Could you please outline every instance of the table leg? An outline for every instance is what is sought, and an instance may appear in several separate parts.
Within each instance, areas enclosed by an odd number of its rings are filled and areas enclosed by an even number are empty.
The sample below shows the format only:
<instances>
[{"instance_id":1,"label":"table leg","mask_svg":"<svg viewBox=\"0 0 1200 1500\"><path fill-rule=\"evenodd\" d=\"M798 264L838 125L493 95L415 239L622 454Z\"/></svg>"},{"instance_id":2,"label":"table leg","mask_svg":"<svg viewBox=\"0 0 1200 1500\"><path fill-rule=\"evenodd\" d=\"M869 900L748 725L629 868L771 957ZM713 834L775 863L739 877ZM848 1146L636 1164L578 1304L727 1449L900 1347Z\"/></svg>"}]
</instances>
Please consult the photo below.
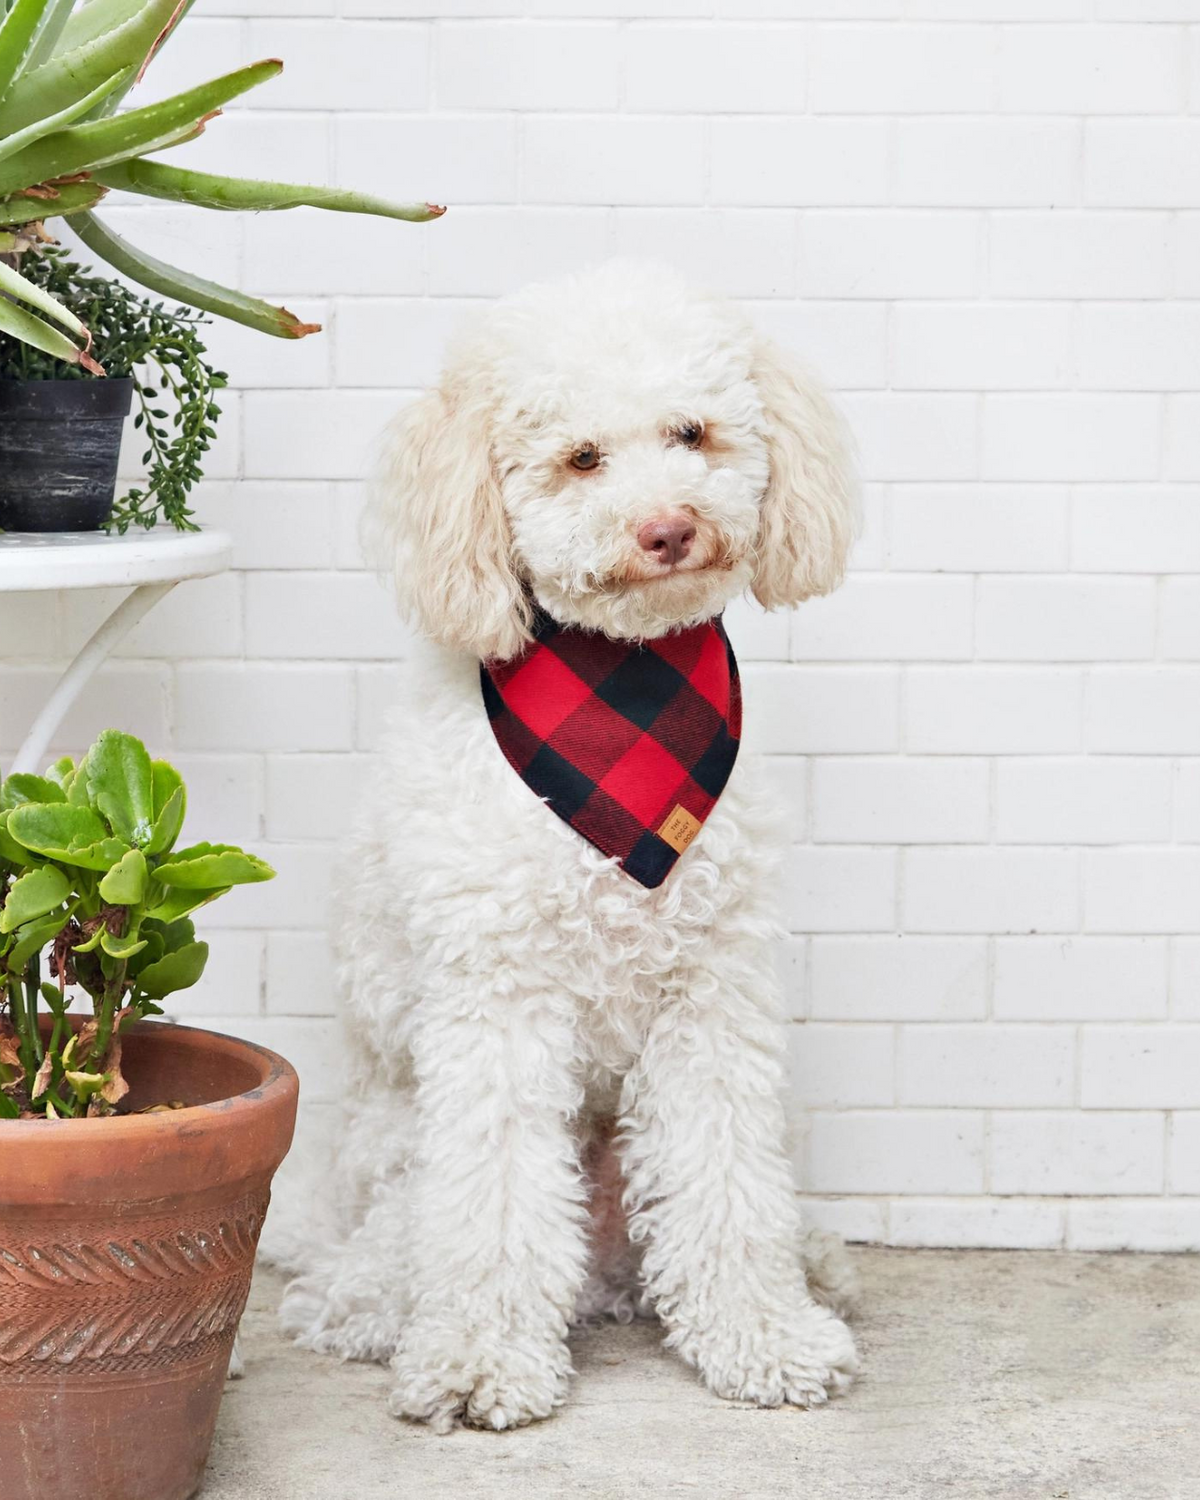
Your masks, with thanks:
<instances>
[{"instance_id":1,"label":"table leg","mask_svg":"<svg viewBox=\"0 0 1200 1500\"><path fill-rule=\"evenodd\" d=\"M44 768L43 761L49 746L65 715L94 673L121 640L175 584L175 580L137 586L112 612L85 644L65 671L31 726L14 759L11 770L17 772L41 772Z\"/></svg>"}]
</instances>

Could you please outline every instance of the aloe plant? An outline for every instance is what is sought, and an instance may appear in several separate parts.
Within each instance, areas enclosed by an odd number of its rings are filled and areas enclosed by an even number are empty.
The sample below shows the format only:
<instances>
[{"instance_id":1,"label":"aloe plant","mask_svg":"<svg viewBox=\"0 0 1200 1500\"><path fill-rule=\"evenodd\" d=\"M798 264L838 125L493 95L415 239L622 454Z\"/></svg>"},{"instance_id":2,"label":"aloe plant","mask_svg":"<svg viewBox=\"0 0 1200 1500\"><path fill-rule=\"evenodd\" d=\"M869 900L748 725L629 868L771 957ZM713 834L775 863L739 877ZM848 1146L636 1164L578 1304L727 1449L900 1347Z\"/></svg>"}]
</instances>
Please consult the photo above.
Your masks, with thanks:
<instances>
[{"instance_id":1,"label":"aloe plant","mask_svg":"<svg viewBox=\"0 0 1200 1500\"><path fill-rule=\"evenodd\" d=\"M121 1034L134 1021L163 1012L157 1001L200 980L209 947L196 939L190 914L238 885L273 878L271 866L235 846L203 843L176 849L186 810L186 790L179 772L163 760L152 760L139 739L110 729L100 735L78 764L64 757L43 776L13 773L0 786L0 1118L60 1118L113 1113L129 1089L121 1071ZM92 1015L76 1030L68 1020L68 984L80 986L91 999ZM47 955L50 979L42 979L41 955ZM48 1011L46 1028L40 1024L39 1009Z\"/></svg>"},{"instance_id":2,"label":"aloe plant","mask_svg":"<svg viewBox=\"0 0 1200 1500\"><path fill-rule=\"evenodd\" d=\"M20 254L39 247L43 220L66 216L86 246L125 276L170 299L280 337L297 338L318 330L287 311L151 257L114 234L91 212L110 189L219 210L275 211L305 206L419 222L436 218L445 210L429 203L398 204L353 191L233 178L188 170L148 158L197 137L227 102L276 76L283 66L276 58L260 61L153 104L116 113L119 106L191 7L187 0L0 0L0 258L0 306L0 331L55 357L102 374L91 355L89 330L62 305L47 297L18 269Z\"/></svg>"}]
</instances>

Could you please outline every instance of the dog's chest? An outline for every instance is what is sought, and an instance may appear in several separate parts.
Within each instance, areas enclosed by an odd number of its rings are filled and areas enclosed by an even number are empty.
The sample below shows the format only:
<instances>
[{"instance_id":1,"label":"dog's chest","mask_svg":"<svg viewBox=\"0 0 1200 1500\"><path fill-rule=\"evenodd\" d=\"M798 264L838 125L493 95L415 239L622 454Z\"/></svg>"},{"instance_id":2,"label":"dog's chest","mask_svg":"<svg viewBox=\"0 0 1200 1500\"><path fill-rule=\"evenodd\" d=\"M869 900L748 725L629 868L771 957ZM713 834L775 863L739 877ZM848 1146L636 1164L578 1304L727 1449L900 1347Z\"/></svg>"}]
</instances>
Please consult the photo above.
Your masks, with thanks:
<instances>
[{"instance_id":1,"label":"dog's chest","mask_svg":"<svg viewBox=\"0 0 1200 1500\"><path fill-rule=\"evenodd\" d=\"M448 968L478 974L504 972L515 992L548 989L574 1001L581 1052L594 1069L623 1071L642 1048L647 1029L671 997L695 982L735 908L743 909L764 876L763 819L753 791L753 761L740 761L711 817L662 885L651 890L631 879L546 807L506 762L485 719L476 678L432 693L403 724L388 749L378 803L396 834L386 849L392 912L402 917L417 986L438 984ZM434 732L416 736L413 725L431 723Z\"/></svg>"}]
</instances>

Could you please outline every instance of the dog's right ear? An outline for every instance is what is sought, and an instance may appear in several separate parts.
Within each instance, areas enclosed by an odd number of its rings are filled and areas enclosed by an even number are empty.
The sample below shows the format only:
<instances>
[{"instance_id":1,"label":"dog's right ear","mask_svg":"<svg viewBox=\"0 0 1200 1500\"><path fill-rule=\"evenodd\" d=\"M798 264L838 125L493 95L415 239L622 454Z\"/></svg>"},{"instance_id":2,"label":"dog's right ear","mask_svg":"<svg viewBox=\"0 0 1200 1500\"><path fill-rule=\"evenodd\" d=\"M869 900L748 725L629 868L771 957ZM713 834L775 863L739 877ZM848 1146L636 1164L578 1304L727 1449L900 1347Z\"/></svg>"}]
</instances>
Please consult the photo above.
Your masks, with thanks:
<instances>
[{"instance_id":1,"label":"dog's right ear","mask_svg":"<svg viewBox=\"0 0 1200 1500\"><path fill-rule=\"evenodd\" d=\"M517 654L530 638L531 609L514 567L511 535L493 465L488 405L466 386L449 381L405 409L391 427L382 468L375 482L367 527L369 555L392 561L400 610L435 641L470 652L483 659L506 659Z\"/></svg>"}]
</instances>

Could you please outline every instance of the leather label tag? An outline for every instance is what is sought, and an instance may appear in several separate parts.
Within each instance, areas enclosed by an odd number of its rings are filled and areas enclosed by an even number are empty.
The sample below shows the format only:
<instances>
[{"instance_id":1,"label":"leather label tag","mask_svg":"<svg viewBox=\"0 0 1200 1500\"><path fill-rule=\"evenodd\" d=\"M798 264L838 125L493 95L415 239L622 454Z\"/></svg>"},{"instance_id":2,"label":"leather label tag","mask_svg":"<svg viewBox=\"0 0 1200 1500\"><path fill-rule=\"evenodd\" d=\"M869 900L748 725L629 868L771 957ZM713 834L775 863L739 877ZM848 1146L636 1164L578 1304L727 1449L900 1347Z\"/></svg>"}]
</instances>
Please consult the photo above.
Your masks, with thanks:
<instances>
[{"instance_id":1,"label":"leather label tag","mask_svg":"<svg viewBox=\"0 0 1200 1500\"><path fill-rule=\"evenodd\" d=\"M681 805L676 804L657 832L658 836L678 853L684 853L702 827L702 822Z\"/></svg>"}]
</instances>

